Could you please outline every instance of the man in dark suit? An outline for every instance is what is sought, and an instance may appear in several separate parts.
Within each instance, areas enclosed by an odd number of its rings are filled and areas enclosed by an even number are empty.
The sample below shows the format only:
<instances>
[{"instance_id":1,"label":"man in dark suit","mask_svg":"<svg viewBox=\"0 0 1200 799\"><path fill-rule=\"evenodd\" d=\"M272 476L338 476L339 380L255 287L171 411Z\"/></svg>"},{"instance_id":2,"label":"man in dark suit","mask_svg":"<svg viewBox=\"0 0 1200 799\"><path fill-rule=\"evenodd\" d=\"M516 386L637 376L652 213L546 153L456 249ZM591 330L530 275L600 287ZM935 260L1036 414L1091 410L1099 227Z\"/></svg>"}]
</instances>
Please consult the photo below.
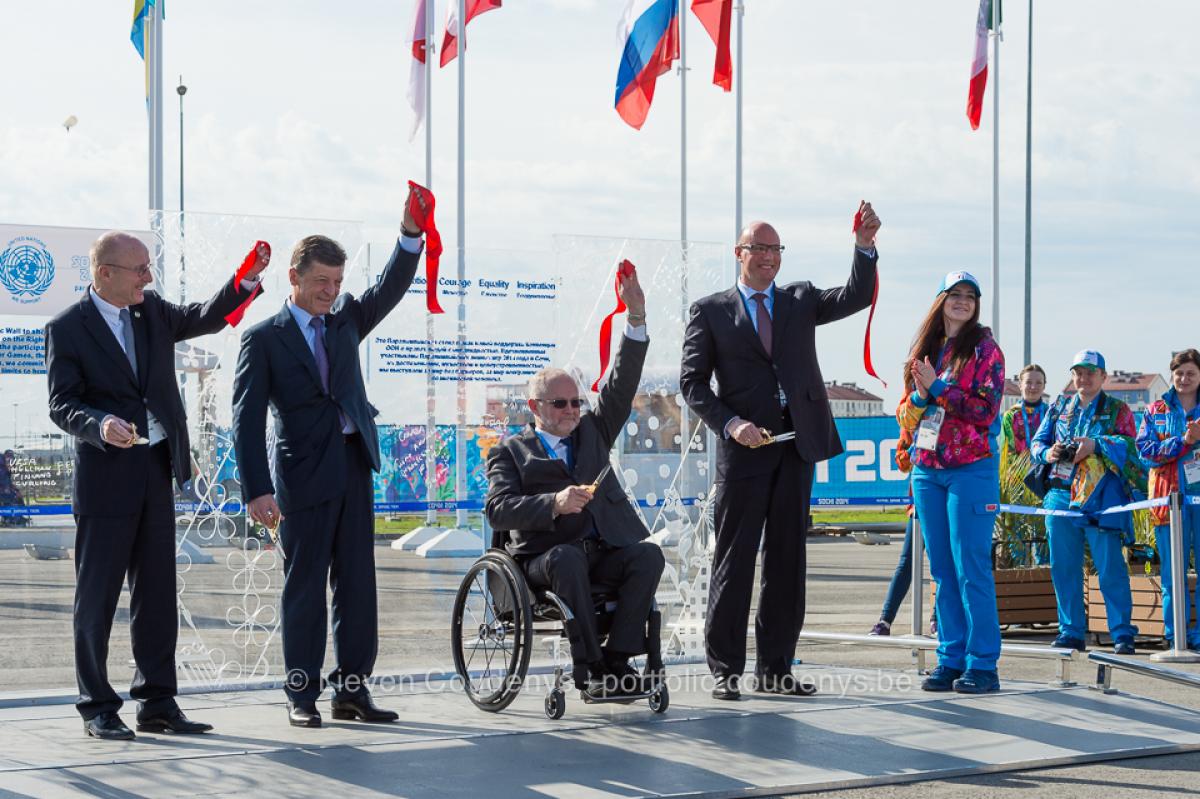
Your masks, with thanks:
<instances>
[{"instance_id":1,"label":"man in dark suit","mask_svg":"<svg viewBox=\"0 0 1200 799\"><path fill-rule=\"evenodd\" d=\"M613 691L642 690L644 686L628 663L630 656L645 653L646 623L665 561L659 546L644 540L649 534L614 474L608 473L593 491L591 486L609 462L610 451L628 419L648 347L645 325L645 299L635 274L621 277L620 294L630 308L626 327L610 376L600 392L596 409L583 413L580 387L571 375L560 369L544 369L531 379L528 405L536 421L520 434L508 438L490 452L487 463L489 486L485 509L492 527L509 535L508 549L523 568L533 589L550 589L569 606L577 623L571 642L575 685L598 695ZM602 650L593 612L592 590L617 594L615 615L606 646Z\"/></svg>"},{"instance_id":2,"label":"man in dark suit","mask_svg":"<svg viewBox=\"0 0 1200 799\"><path fill-rule=\"evenodd\" d=\"M175 375L175 342L221 331L228 316L258 293L258 276L270 257L264 248L243 282L228 282L205 304L176 305L144 290L152 281L149 251L135 236L115 231L102 235L90 249L92 284L84 298L49 321L45 333L50 418L76 440L73 500L76 529L75 660L80 696L77 704L87 735L107 739L133 739L135 735L116 714L122 703L107 679L108 640L124 577L129 573L131 638L136 669L129 694L140 702L136 727L142 731L193 733L208 731L212 726L188 720L176 705L177 682L174 657L178 628L176 603L174 479L181 485L191 477L191 454L184 407Z\"/></svg>"},{"instance_id":3,"label":"man in dark suit","mask_svg":"<svg viewBox=\"0 0 1200 799\"><path fill-rule=\"evenodd\" d=\"M683 346L680 384L685 401L717 435L715 491L715 549L706 620L706 656L716 681L713 697L732 700L740 697L739 682L746 660L746 631L757 554L762 540L763 559L756 627L756 691L797 695L815 694L815 686L796 679L790 670L805 610L806 538L814 464L841 453L815 349L815 328L866 308L872 301L877 276L874 237L881 224L869 204L862 203L851 277L843 288L820 290L807 281L775 286L783 249L777 232L766 222L753 222L742 231L734 251L741 268L736 287L704 298L692 305ZM794 441L764 445L763 431L796 433Z\"/></svg>"},{"instance_id":4,"label":"man in dark suit","mask_svg":"<svg viewBox=\"0 0 1200 799\"><path fill-rule=\"evenodd\" d=\"M358 298L340 292L347 255L336 242L323 236L308 236L294 247L289 273L293 292L277 315L250 328L243 336L233 393L233 425L236 455L250 518L277 532L284 559L282 630L289 721L293 726L320 727L322 721L315 702L321 692L326 636L326 583L332 587L332 626L337 664L326 680L333 690L332 718L390 723L399 716L376 706L366 687L377 655L377 608L374 555L373 473L381 467L374 408L368 401L359 360L359 345L399 302L413 280L422 246L421 233L409 211L405 212L400 240L378 280ZM268 406L274 414L274 448L270 465L265 441Z\"/></svg>"}]
</instances>

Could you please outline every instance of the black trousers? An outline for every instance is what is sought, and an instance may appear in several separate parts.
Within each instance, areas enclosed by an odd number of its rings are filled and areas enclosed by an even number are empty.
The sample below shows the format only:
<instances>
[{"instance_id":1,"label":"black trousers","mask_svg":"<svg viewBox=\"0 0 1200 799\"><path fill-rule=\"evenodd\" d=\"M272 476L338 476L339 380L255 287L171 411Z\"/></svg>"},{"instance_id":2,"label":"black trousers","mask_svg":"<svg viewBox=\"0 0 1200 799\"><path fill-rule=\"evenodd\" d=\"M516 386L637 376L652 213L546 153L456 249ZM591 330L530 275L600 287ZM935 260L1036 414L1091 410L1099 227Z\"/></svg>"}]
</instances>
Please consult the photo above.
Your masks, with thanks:
<instances>
[{"instance_id":1,"label":"black trousers","mask_svg":"<svg viewBox=\"0 0 1200 799\"><path fill-rule=\"evenodd\" d=\"M593 608L593 594L614 594L617 604L607 643L608 650L630 655L645 653L646 622L665 563L660 547L645 540L625 547L586 546L580 541L556 546L523 562L523 567L533 590L548 589L563 599L576 618L578 639L571 642L572 658L575 664L591 664L603 659Z\"/></svg>"},{"instance_id":2,"label":"black trousers","mask_svg":"<svg viewBox=\"0 0 1200 799\"><path fill-rule=\"evenodd\" d=\"M748 479L725 480L715 486L715 547L705 628L707 662L713 675L740 675L746 667L746 633L758 549L762 541L762 564L759 601L755 625L757 673L776 675L789 674L805 612L806 564L806 535L814 468L787 445L777 467L771 474Z\"/></svg>"},{"instance_id":3,"label":"black trousers","mask_svg":"<svg viewBox=\"0 0 1200 799\"><path fill-rule=\"evenodd\" d=\"M284 558L284 584L282 594L282 637L286 677L285 691L292 701L314 701L322 691L321 670L324 662L327 633L326 580L332 590L332 627L336 665L326 681L341 696L367 691L366 681L374 667L378 646L372 471L357 435L338 440L333 446L347 446L346 492L340 497L309 508L286 512L278 531Z\"/></svg>"},{"instance_id":4,"label":"black trousers","mask_svg":"<svg viewBox=\"0 0 1200 799\"><path fill-rule=\"evenodd\" d=\"M143 504L138 514L123 516L76 515L75 565L76 575L73 622L76 675L80 694L76 706L83 719L118 710L123 703L109 682L107 670L109 639L123 581L129 576L131 645L136 668L129 695L142 703L144 712L154 714L174 707L177 684L174 656L178 632L175 557L175 512L169 449L165 442L149 448Z\"/></svg>"}]
</instances>

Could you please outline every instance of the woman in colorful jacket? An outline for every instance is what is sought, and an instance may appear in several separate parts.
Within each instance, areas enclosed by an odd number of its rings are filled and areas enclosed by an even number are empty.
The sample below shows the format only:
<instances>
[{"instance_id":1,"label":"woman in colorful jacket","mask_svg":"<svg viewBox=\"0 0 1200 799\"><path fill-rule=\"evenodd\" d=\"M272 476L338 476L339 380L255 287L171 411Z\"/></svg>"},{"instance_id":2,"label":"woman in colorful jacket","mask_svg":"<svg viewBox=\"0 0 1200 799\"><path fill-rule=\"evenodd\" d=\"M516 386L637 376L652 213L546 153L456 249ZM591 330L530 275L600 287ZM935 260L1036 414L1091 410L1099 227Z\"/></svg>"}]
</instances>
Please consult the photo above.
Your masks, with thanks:
<instances>
[{"instance_id":1,"label":"woman in colorful jacket","mask_svg":"<svg viewBox=\"0 0 1200 799\"><path fill-rule=\"evenodd\" d=\"M1080 511L1084 516L1048 516L1046 523L1049 536L1052 580L1056 593L1059 633L1052 645L1084 651L1087 626L1083 595L1084 541L1089 546L1106 608L1109 631L1117 654L1133 654L1137 628L1131 624L1132 606L1129 575L1122 548L1124 541L1132 541L1132 514L1099 514L1100 510L1128 503L1134 491L1145 492L1145 475L1134 444L1135 426L1133 414L1125 403L1101 391L1107 377L1104 358L1099 352L1088 350L1078 352L1072 362L1071 375L1076 394L1058 396L1035 435L1032 450L1033 461L1053 466L1043 504L1044 509Z\"/></svg>"},{"instance_id":2,"label":"woman in colorful jacket","mask_svg":"<svg viewBox=\"0 0 1200 799\"><path fill-rule=\"evenodd\" d=\"M1161 398L1150 404L1142 418L1136 441L1138 451L1144 462L1151 467L1149 477L1149 496L1154 498L1167 496L1176 491L1187 497L1200 496L1200 405L1197 398L1200 385L1200 350L1188 349L1176 354L1170 363L1172 386ZM1155 525L1156 544L1161 564L1162 610L1168 647L1173 645L1174 627L1169 512L1167 507L1155 507L1151 511ZM1200 507L1183 505L1182 550L1185 562L1193 555L1200 570ZM1200 650L1200 632L1195 621L1191 621L1186 632L1187 649ZM1196 596L1183 613L1186 619L1200 603L1200 585ZM1179 594L1184 604L1189 605L1186 589Z\"/></svg>"},{"instance_id":3,"label":"woman in colorful jacket","mask_svg":"<svg viewBox=\"0 0 1200 799\"><path fill-rule=\"evenodd\" d=\"M990 553L994 521L998 508L998 465L994 450L1005 375L1004 358L989 329L979 325L980 284L972 275L962 271L947 274L913 344L905 371L906 396L896 412L901 428L914 433L912 489L917 516L920 520L932 576L937 586L938 665L922 684L922 690L979 693L1000 690L996 667L1001 641Z\"/></svg>"},{"instance_id":4,"label":"woman in colorful jacket","mask_svg":"<svg viewBox=\"0 0 1200 799\"><path fill-rule=\"evenodd\" d=\"M1009 409L1002 417L1000 455L1000 491L1002 503L1029 506L1039 506L1042 500L1027 488L1022 480L1032 467L1029 444L1048 408L1048 403L1043 399L1046 382L1045 370L1035 364L1029 364L1022 369L1018 378L1023 402ZM1046 565L1050 560L1043 517L1006 513L998 518L997 528L999 538L1004 544L1011 566Z\"/></svg>"}]
</instances>

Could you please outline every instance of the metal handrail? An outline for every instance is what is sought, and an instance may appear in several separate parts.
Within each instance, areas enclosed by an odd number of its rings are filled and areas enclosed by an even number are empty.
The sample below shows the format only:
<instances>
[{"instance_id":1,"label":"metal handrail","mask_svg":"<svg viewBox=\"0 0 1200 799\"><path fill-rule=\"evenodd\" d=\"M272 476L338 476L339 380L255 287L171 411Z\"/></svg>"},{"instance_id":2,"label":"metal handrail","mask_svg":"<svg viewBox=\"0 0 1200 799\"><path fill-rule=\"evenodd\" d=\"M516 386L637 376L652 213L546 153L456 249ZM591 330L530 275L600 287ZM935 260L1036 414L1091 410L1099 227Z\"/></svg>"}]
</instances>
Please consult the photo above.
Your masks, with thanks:
<instances>
[{"instance_id":1,"label":"metal handrail","mask_svg":"<svg viewBox=\"0 0 1200 799\"><path fill-rule=\"evenodd\" d=\"M938 640L923 635L883 636L826 632L801 631L799 639L910 650L922 655L928 651L936 650L939 644ZM1070 666L1076 659L1075 649L1047 646L1003 643L1001 647L1001 656L1047 659L1056 661L1057 685L1072 685L1070 678Z\"/></svg>"},{"instance_id":2,"label":"metal handrail","mask_svg":"<svg viewBox=\"0 0 1200 799\"><path fill-rule=\"evenodd\" d=\"M1200 675L1169 668L1151 663L1119 657L1107 653L1093 652L1088 655L1089 660L1098 664L1096 688L1107 693L1117 692L1111 686L1113 670L1120 669L1145 676L1195 688L1200 688Z\"/></svg>"}]
</instances>

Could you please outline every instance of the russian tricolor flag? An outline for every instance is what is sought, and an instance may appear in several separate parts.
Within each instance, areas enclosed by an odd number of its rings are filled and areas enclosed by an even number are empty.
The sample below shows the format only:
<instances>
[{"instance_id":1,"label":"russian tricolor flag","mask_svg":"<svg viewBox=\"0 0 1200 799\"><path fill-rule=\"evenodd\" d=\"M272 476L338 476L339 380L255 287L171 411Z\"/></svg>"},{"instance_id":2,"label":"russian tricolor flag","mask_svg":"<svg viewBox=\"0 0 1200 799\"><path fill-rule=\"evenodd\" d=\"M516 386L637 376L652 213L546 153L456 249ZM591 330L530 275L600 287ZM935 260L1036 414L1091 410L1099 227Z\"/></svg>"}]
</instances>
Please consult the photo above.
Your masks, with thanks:
<instances>
[{"instance_id":1,"label":"russian tricolor flag","mask_svg":"<svg viewBox=\"0 0 1200 799\"><path fill-rule=\"evenodd\" d=\"M623 48L616 85L615 108L623 120L635 129L640 129L646 120L653 97L657 77L671 69L671 65L679 56L678 0L629 0L619 31L623 39Z\"/></svg>"}]
</instances>

